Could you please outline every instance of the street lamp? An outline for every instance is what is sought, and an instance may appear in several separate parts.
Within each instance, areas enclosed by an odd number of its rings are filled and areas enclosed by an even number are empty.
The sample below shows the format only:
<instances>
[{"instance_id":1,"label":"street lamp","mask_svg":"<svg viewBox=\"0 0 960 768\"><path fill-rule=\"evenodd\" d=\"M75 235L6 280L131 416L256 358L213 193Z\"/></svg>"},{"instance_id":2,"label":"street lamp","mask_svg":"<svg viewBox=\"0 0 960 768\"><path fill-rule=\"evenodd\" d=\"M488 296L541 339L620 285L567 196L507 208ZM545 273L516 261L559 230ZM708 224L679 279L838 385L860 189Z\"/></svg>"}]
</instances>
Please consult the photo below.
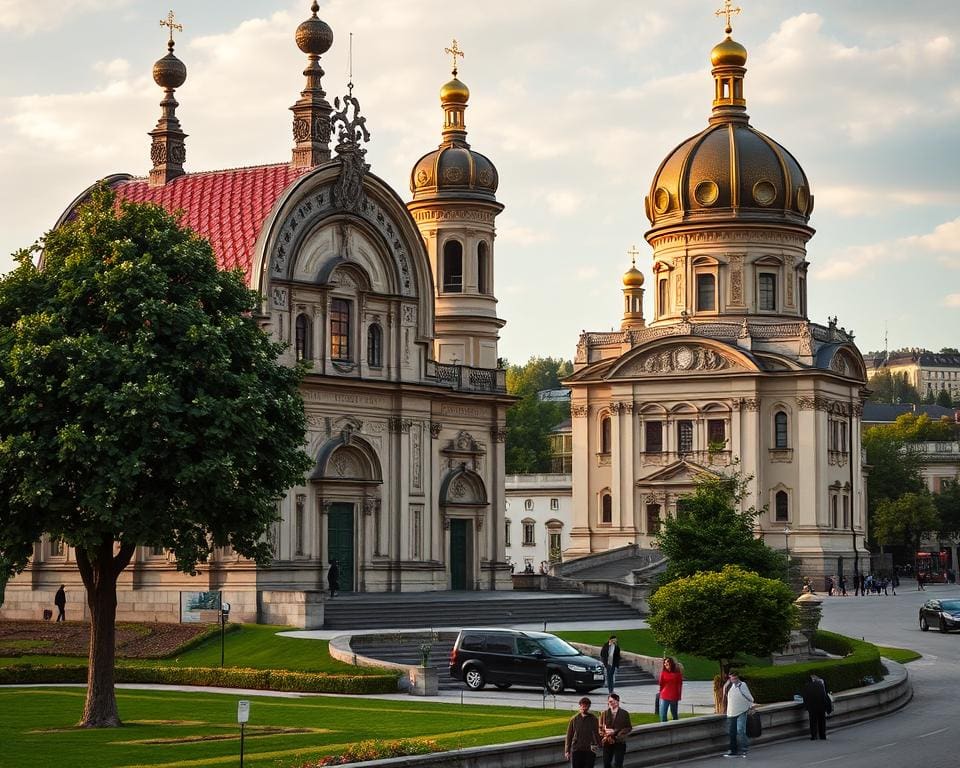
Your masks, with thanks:
<instances>
[{"instance_id":1,"label":"street lamp","mask_svg":"<svg viewBox=\"0 0 960 768\"><path fill-rule=\"evenodd\" d=\"M784 524L785 546L786 553L789 559L789 536L792 532L788 524Z\"/></svg>"}]
</instances>

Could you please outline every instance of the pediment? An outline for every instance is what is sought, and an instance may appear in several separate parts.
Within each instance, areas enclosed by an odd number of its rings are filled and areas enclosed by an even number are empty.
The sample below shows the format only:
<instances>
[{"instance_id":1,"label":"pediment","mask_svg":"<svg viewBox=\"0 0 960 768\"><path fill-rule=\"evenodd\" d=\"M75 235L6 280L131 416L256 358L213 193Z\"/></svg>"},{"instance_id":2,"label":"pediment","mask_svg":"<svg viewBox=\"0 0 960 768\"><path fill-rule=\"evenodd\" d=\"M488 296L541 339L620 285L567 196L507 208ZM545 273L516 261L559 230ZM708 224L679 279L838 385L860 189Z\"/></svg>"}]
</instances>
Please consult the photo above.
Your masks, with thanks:
<instances>
[{"instance_id":1,"label":"pediment","mask_svg":"<svg viewBox=\"0 0 960 768\"><path fill-rule=\"evenodd\" d=\"M732 350L722 350L714 346L690 341L682 343L673 343L640 350L634 353L613 371L610 378L627 378L650 376L701 374L718 372L725 373L741 371L754 371L758 369Z\"/></svg>"},{"instance_id":2,"label":"pediment","mask_svg":"<svg viewBox=\"0 0 960 768\"><path fill-rule=\"evenodd\" d=\"M719 476L717 473L697 463L682 459L660 469L645 477L638 479L637 485L661 484L678 485L690 485L700 481L706 476L715 477Z\"/></svg>"}]
</instances>

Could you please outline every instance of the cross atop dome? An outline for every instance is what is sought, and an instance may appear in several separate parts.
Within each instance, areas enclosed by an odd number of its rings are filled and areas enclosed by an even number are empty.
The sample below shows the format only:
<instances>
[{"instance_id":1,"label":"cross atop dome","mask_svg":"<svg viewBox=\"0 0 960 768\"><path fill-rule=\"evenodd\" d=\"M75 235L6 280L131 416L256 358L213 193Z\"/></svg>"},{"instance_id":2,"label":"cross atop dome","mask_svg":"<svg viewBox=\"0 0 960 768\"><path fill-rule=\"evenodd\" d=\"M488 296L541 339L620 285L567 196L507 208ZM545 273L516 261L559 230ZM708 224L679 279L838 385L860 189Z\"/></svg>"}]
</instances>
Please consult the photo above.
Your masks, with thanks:
<instances>
[{"instance_id":1,"label":"cross atop dome","mask_svg":"<svg viewBox=\"0 0 960 768\"><path fill-rule=\"evenodd\" d=\"M174 30L181 32L183 32L183 25L175 22L175 15L173 10L169 10L166 20L161 19L159 23L161 27L169 27L169 44L171 48L174 42L173 34Z\"/></svg>"},{"instance_id":2,"label":"cross atop dome","mask_svg":"<svg viewBox=\"0 0 960 768\"><path fill-rule=\"evenodd\" d=\"M458 47L458 41L454 38L452 42L452 46L444 48L444 52L452 56L452 73L455 78L458 73L457 57L463 58L465 56L465 52Z\"/></svg>"},{"instance_id":3,"label":"cross atop dome","mask_svg":"<svg viewBox=\"0 0 960 768\"><path fill-rule=\"evenodd\" d=\"M729 35L732 33L731 18L732 15L739 15L743 10L738 6L733 8L731 0L724 0L724 7L714 12L716 16L726 16L725 34Z\"/></svg>"}]
</instances>

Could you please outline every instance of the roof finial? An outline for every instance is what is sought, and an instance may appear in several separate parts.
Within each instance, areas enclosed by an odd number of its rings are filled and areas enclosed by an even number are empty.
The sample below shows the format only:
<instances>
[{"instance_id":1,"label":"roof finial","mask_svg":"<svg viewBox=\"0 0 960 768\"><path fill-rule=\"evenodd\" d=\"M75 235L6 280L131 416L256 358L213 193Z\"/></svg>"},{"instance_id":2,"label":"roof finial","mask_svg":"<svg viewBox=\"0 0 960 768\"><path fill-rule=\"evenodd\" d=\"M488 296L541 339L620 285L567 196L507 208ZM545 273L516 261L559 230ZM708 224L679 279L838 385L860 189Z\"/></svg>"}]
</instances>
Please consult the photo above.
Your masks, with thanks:
<instances>
[{"instance_id":1,"label":"roof finial","mask_svg":"<svg viewBox=\"0 0 960 768\"><path fill-rule=\"evenodd\" d=\"M627 255L631 257L631 264L635 267L636 258L640 253L635 244L627 251Z\"/></svg>"},{"instance_id":2,"label":"roof finial","mask_svg":"<svg viewBox=\"0 0 960 768\"><path fill-rule=\"evenodd\" d=\"M716 16L726 16L726 23L725 32L728 36L732 33L731 18L732 15L739 15L743 10L739 7L733 7L732 0L724 0L724 7L714 12Z\"/></svg>"},{"instance_id":3,"label":"roof finial","mask_svg":"<svg viewBox=\"0 0 960 768\"><path fill-rule=\"evenodd\" d=\"M348 95L352 95L352 92L354 85L352 81L352 47L353 33L349 32L348 55Z\"/></svg>"},{"instance_id":4,"label":"roof finial","mask_svg":"<svg viewBox=\"0 0 960 768\"><path fill-rule=\"evenodd\" d=\"M298 26L295 37L298 48L308 56L308 64L303 73L306 78L306 84L300 98L290 109L294 112L293 131L295 144L291 165L295 167L310 168L330 159L331 106L326 100L321 81L324 72L319 63L320 56L332 47L333 33L329 26L316 15L320 5L314 0L311 5L312 16Z\"/></svg>"},{"instance_id":5,"label":"roof finial","mask_svg":"<svg viewBox=\"0 0 960 768\"><path fill-rule=\"evenodd\" d=\"M155 128L148 134L152 137L151 152L152 168L150 174L150 185L161 186L184 173L183 165L186 156L185 143L186 134L182 130L175 111L178 105L173 92L185 82L187 74L186 67L173 53L174 44L173 30L183 32L183 26L175 22L174 12L170 10L166 20L160 20L161 27L169 27L168 54L155 63L153 69L153 79L164 91L164 97L160 104L162 108L162 114Z\"/></svg>"},{"instance_id":6,"label":"roof finial","mask_svg":"<svg viewBox=\"0 0 960 768\"><path fill-rule=\"evenodd\" d=\"M454 38L452 42L452 47L445 47L444 52L452 56L452 73L455 78L458 74L457 57L463 58L465 54L463 50L459 48L458 41Z\"/></svg>"}]
</instances>

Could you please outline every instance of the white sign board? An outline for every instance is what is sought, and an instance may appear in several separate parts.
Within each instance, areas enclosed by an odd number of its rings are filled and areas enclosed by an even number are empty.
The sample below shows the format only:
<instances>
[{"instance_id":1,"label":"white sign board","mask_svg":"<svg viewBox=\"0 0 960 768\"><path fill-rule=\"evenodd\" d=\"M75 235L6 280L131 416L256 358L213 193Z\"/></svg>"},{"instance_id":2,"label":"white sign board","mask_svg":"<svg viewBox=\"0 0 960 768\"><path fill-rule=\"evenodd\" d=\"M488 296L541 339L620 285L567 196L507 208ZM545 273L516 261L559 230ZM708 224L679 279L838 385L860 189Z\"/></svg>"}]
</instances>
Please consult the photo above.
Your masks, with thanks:
<instances>
[{"instance_id":1,"label":"white sign board","mask_svg":"<svg viewBox=\"0 0 960 768\"><path fill-rule=\"evenodd\" d=\"M247 699L238 701L237 722L241 724L248 722L249 718L250 703Z\"/></svg>"}]
</instances>

